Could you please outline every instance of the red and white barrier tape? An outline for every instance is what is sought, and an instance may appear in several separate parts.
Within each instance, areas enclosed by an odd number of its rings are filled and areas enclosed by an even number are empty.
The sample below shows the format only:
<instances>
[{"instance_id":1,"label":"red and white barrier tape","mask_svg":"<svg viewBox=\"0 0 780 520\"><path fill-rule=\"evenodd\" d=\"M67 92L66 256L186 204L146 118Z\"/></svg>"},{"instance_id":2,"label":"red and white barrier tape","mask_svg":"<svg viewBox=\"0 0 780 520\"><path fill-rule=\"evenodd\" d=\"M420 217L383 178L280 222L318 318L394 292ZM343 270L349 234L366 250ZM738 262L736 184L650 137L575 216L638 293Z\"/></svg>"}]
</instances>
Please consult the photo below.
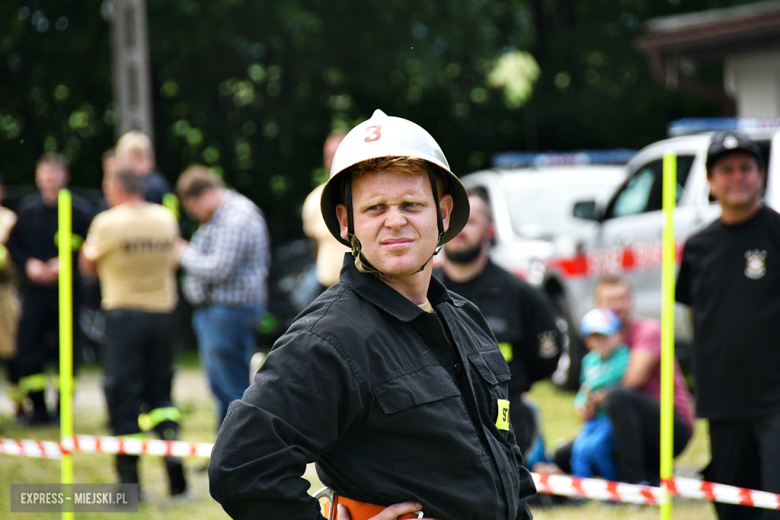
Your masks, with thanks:
<instances>
[{"instance_id":1,"label":"red and white barrier tape","mask_svg":"<svg viewBox=\"0 0 780 520\"><path fill-rule=\"evenodd\" d=\"M92 436L78 435L71 439L67 439L62 443L63 448L69 452L102 453L137 455L150 455L188 457L192 456L209 458L214 445L210 443L195 443L180 441L168 441L153 439L141 439L126 437Z\"/></svg>"},{"instance_id":2,"label":"red and white barrier tape","mask_svg":"<svg viewBox=\"0 0 780 520\"><path fill-rule=\"evenodd\" d=\"M542 493L585 498L652 505L659 505L666 500L666 490L670 494L686 498L733 504L768 509L780 509L780 495L771 493L693 479L677 477L665 481L666 488L615 482L598 479L578 478L565 475L553 475L532 473L538 491Z\"/></svg>"},{"instance_id":3,"label":"red and white barrier tape","mask_svg":"<svg viewBox=\"0 0 780 520\"><path fill-rule=\"evenodd\" d=\"M99 453L141 455L173 456L186 457L192 456L203 457L209 457L214 444L206 443L195 443L180 441L168 441L153 439L143 439L118 437L78 435L71 439L67 439L62 443L47 441L0 439L0 454L59 459L65 453L79 452L86 453Z\"/></svg>"},{"instance_id":4,"label":"red and white barrier tape","mask_svg":"<svg viewBox=\"0 0 780 520\"><path fill-rule=\"evenodd\" d=\"M63 451L60 444L52 441L24 440L4 439L0 439L0 454L29 457L60 459Z\"/></svg>"},{"instance_id":5,"label":"red and white barrier tape","mask_svg":"<svg viewBox=\"0 0 780 520\"><path fill-rule=\"evenodd\" d=\"M667 487L671 494L689 498L768 509L780 509L780 495L773 493L702 481L694 479L676 477L665 482Z\"/></svg>"},{"instance_id":6,"label":"red and white barrier tape","mask_svg":"<svg viewBox=\"0 0 780 520\"><path fill-rule=\"evenodd\" d=\"M676 477L664 482L666 488L609 481L598 479L582 478L560 475L531 473L539 493L639 504L659 505L666 500L667 493L681 497L769 509L780 509L780 495L766 492L686 478ZM191 457L209 457L214 444L103 436L78 435L61 443L51 441L0 439L0 454L29 457L59 459L66 453L99 453Z\"/></svg>"},{"instance_id":7,"label":"red and white barrier tape","mask_svg":"<svg viewBox=\"0 0 780 520\"><path fill-rule=\"evenodd\" d=\"M601 500L652 505L660 505L667 497L662 488L650 486L615 482L598 479L573 477L566 475L558 475L531 473L537 488L538 492L542 493Z\"/></svg>"}]
</instances>

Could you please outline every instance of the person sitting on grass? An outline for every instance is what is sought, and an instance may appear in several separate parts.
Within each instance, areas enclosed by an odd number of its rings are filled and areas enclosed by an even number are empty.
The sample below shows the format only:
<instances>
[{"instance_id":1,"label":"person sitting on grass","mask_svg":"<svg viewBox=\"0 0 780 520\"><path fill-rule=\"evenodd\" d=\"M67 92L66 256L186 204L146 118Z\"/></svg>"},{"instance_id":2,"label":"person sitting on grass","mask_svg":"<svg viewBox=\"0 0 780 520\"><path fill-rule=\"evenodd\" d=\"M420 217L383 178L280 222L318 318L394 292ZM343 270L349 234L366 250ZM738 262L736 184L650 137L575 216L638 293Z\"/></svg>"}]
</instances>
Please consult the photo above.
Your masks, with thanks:
<instances>
[{"instance_id":1,"label":"person sitting on grass","mask_svg":"<svg viewBox=\"0 0 780 520\"><path fill-rule=\"evenodd\" d=\"M629 349L629 363L620 385L610 390L608 395L595 395L591 398L597 401L603 397L600 407L610 417L614 431L617 462L622 481L629 483L650 483L660 486L659 473L660 449L661 330L659 322L654 319L635 316L633 312L633 291L629 281L618 277L606 277L597 283L594 294L596 307L611 310L620 320L623 330L625 343ZM683 451L693 435L694 412L690 393L678 362L674 360L674 389L673 456L677 456ZM571 473L572 441L554 451L554 463L534 465L534 471L554 474Z\"/></svg>"},{"instance_id":2,"label":"person sitting on grass","mask_svg":"<svg viewBox=\"0 0 780 520\"><path fill-rule=\"evenodd\" d=\"M612 310L596 308L590 311L582 318L581 333L589 352L582 360L581 385L574 402L577 413L586 421L574 442L571 460L572 476L588 478L597 475L609 480L618 481L619 472L615 457L615 439L611 421L605 410L599 408L598 401L594 399L595 395L606 392L610 386L619 384L628 365L629 350L623 341L622 325Z\"/></svg>"}]
</instances>

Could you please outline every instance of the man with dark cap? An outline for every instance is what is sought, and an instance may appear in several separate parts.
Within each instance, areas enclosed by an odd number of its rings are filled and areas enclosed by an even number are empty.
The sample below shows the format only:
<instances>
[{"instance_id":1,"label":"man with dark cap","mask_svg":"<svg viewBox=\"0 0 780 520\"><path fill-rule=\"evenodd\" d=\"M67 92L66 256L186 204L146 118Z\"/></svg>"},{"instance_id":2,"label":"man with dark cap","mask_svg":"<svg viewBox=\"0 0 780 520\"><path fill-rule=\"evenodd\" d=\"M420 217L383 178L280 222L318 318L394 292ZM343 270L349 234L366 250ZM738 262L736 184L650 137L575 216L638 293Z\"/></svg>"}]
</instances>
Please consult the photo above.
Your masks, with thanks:
<instances>
[{"instance_id":1,"label":"man with dark cap","mask_svg":"<svg viewBox=\"0 0 780 520\"><path fill-rule=\"evenodd\" d=\"M691 307L694 327L694 366L696 382L698 416L709 419L712 459L704 474L705 480L780 494L780 370L780 349L777 345L780 331L780 215L763 204L762 195L766 174L765 162L759 147L745 135L731 131L715 133L709 148L706 164L711 191L722 208L722 217L686 241L677 283L676 300ZM727 504L715 504L720 520L780 518L780 511L769 511Z\"/></svg>"}]
</instances>

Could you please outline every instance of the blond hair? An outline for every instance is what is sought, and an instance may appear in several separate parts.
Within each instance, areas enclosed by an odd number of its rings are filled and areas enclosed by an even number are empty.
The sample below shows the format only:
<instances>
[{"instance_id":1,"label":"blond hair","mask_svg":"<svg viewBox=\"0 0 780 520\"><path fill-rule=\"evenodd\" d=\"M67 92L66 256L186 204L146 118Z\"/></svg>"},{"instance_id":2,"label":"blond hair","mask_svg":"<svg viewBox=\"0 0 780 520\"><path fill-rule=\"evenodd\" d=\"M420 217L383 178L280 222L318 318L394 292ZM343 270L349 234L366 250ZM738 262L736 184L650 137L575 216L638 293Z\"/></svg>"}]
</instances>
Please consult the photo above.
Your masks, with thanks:
<instances>
[{"instance_id":1,"label":"blond hair","mask_svg":"<svg viewBox=\"0 0 780 520\"><path fill-rule=\"evenodd\" d=\"M130 157L134 159L141 160L145 159L153 153L153 149L151 139L146 135L139 131L134 131L126 132L117 142L115 150L118 157Z\"/></svg>"},{"instance_id":2,"label":"blond hair","mask_svg":"<svg viewBox=\"0 0 780 520\"><path fill-rule=\"evenodd\" d=\"M367 173L374 171L391 171L401 173L424 173L427 177L428 167L433 167L435 173L438 189L440 199L448 190L448 180L441 168L425 160L414 157L404 156L388 156L368 159L360 162L350 167L348 173L353 180ZM342 190L342 201L346 200L343 187Z\"/></svg>"}]
</instances>

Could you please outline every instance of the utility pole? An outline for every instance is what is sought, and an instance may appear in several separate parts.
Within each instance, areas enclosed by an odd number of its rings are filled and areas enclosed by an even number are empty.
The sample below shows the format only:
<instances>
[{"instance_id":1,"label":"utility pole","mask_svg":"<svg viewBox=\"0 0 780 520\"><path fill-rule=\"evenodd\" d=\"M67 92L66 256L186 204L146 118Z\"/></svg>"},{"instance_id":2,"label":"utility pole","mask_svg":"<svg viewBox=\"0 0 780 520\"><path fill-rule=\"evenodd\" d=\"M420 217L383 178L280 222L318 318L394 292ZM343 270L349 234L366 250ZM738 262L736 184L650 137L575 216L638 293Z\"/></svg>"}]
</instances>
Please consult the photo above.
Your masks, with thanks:
<instances>
[{"instance_id":1,"label":"utility pole","mask_svg":"<svg viewBox=\"0 0 780 520\"><path fill-rule=\"evenodd\" d=\"M117 108L117 120L115 128L116 138L131 130L139 130L154 140L151 91L151 80L147 25L147 17L145 0L105 0L102 9L104 17L111 25L114 102Z\"/></svg>"}]
</instances>

